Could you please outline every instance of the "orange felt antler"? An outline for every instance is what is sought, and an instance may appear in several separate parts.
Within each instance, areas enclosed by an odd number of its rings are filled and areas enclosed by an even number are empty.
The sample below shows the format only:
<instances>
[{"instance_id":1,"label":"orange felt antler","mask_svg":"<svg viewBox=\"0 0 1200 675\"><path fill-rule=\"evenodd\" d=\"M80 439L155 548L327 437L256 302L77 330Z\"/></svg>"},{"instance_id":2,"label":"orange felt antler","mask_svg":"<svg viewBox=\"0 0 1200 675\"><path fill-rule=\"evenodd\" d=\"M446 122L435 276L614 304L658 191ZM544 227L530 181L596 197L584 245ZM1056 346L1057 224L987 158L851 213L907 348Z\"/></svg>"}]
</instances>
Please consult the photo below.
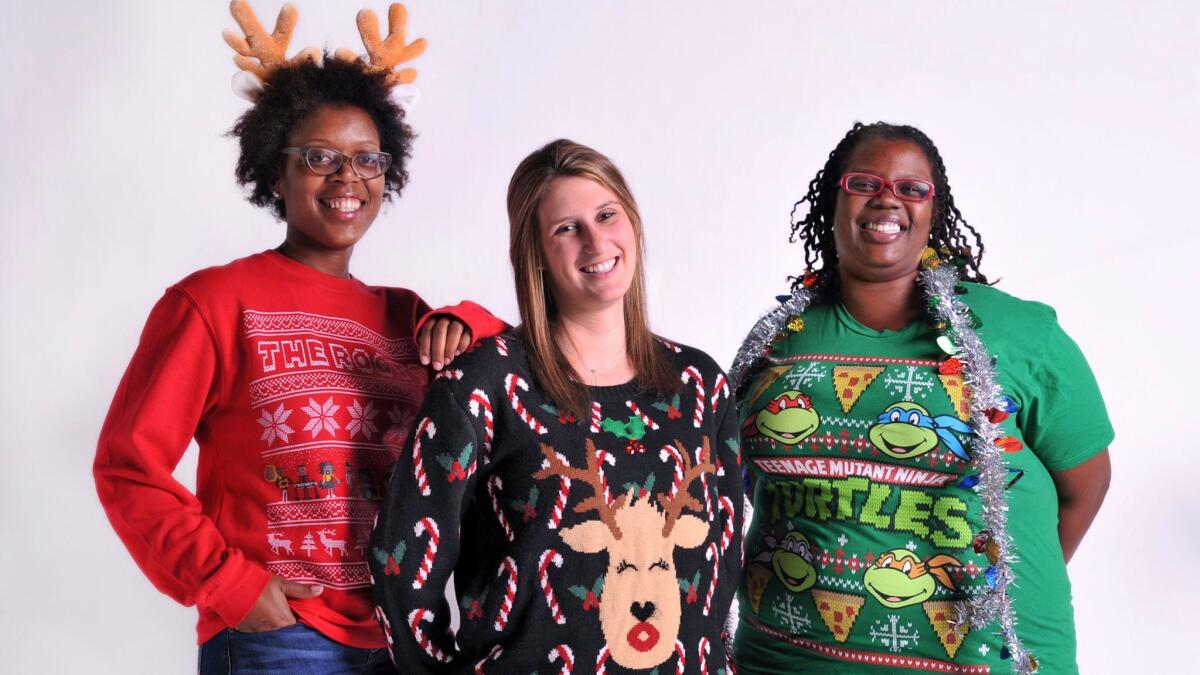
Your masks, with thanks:
<instances>
[{"instance_id":1,"label":"orange felt antler","mask_svg":"<svg viewBox=\"0 0 1200 675\"><path fill-rule=\"evenodd\" d=\"M368 65L373 70L389 72L388 85L393 86L412 83L417 77L417 69L409 68L392 71L399 65L415 59L423 53L428 43L424 38L419 38L410 43L406 41L407 10L401 3L393 3L389 8L388 17L389 33L386 39L381 39L378 18L374 12L368 9L361 10L357 16L357 23L367 54ZM334 57L344 60L354 60L358 58L351 50L339 49Z\"/></svg>"},{"instance_id":2,"label":"orange felt antler","mask_svg":"<svg viewBox=\"0 0 1200 675\"><path fill-rule=\"evenodd\" d=\"M243 32L244 38L231 29L223 30L222 37L235 52L234 62L240 69L255 76L264 83L269 80L274 70L290 61L285 55L298 17L297 9L292 4L285 4L280 10L273 34L267 34L246 0L232 0L230 4L231 14ZM306 60L320 61L320 50L311 47L302 51L290 60L294 63Z\"/></svg>"}]
</instances>

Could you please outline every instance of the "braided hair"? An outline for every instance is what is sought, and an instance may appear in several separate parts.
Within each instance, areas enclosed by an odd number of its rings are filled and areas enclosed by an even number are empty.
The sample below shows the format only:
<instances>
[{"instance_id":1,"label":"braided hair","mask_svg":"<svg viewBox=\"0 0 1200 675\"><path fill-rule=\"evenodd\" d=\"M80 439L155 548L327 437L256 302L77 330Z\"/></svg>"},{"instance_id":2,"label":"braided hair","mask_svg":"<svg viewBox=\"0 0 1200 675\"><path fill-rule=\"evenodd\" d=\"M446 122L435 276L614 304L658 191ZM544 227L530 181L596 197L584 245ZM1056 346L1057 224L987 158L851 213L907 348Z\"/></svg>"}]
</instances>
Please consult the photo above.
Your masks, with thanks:
<instances>
[{"instance_id":1,"label":"braided hair","mask_svg":"<svg viewBox=\"0 0 1200 675\"><path fill-rule=\"evenodd\" d=\"M935 193L929 245L936 249L949 249L953 254L962 258L962 279L987 284L987 279L980 270L984 248L980 235L964 218L954 203L942 158L931 139L916 127L878 122L867 125L857 122L830 154L824 166L810 182L807 193L793 207L790 241L803 240L806 268L811 271L826 272L824 282L836 284L838 259L833 234L834 217L841 178L851 153L864 142L877 139L910 141L922 149L932 168ZM808 214L799 221L795 220L796 210L805 202L810 204ZM799 288L805 279L792 276L793 289Z\"/></svg>"}]
</instances>

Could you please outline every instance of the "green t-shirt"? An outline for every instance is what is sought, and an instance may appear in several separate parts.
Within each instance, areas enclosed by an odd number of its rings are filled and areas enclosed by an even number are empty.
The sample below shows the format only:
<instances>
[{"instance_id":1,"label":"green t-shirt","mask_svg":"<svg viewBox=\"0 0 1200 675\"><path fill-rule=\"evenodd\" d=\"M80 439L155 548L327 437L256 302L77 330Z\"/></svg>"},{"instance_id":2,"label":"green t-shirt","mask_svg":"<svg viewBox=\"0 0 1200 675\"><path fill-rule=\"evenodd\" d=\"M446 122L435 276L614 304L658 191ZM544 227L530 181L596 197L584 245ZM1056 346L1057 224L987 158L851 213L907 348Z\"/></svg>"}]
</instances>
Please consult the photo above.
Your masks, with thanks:
<instances>
[{"instance_id":1,"label":"green t-shirt","mask_svg":"<svg viewBox=\"0 0 1200 675\"><path fill-rule=\"evenodd\" d=\"M876 331L857 322L840 303L824 303L806 312L802 331L788 331L749 379L742 404L743 452L756 479L753 520L746 542L746 563L739 597L741 616L736 652L740 672L915 672L1008 673L1012 662L1002 659L999 625L961 635L950 628L956 602L988 591L986 554L973 552L972 539L984 526L970 455L969 391L936 343L937 334L923 317L900 331ZM1023 644L1040 660L1042 674L1077 673L1070 587L1057 534L1057 496L1050 472L1074 467L1107 447L1114 436L1095 380L1079 348L1059 327L1052 309L981 285L965 284L969 291L961 297L983 322L978 332L996 361L999 384L1019 409L1002 422L1004 432L1017 441L1004 456L1013 476L1022 476L1008 489L1009 528L1018 558L1010 591Z\"/></svg>"}]
</instances>

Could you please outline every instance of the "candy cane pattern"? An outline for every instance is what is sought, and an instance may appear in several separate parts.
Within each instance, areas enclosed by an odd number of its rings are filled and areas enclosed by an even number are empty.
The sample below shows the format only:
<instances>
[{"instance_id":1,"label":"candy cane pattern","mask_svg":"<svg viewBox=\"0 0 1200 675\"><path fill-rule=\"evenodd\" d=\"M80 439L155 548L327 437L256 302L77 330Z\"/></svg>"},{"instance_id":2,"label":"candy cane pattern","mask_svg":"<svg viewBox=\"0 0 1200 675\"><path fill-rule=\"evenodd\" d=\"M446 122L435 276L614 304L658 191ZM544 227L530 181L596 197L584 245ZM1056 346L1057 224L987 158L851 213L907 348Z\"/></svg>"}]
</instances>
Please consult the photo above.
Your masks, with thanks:
<instances>
[{"instance_id":1,"label":"candy cane pattern","mask_svg":"<svg viewBox=\"0 0 1200 675\"><path fill-rule=\"evenodd\" d=\"M699 659L700 675L708 675L707 664L707 658L710 652L710 644L707 637L701 637L698 647L698 655Z\"/></svg>"},{"instance_id":2,"label":"candy cane pattern","mask_svg":"<svg viewBox=\"0 0 1200 675\"><path fill-rule=\"evenodd\" d=\"M496 336L495 341L497 351L500 356L508 356L508 349L507 344L503 337L499 336Z\"/></svg>"},{"instance_id":3,"label":"candy cane pattern","mask_svg":"<svg viewBox=\"0 0 1200 675\"><path fill-rule=\"evenodd\" d=\"M432 622L434 618L434 613L426 609L417 608L408 614L408 622L411 633L418 644L429 656L442 663L450 663L450 656L438 648L428 637L420 627L423 622Z\"/></svg>"},{"instance_id":4,"label":"candy cane pattern","mask_svg":"<svg viewBox=\"0 0 1200 675\"><path fill-rule=\"evenodd\" d=\"M563 563L561 555L553 549L547 549L540 557L538 562L539 582L547 605L555 622L559 624L565 624L566 618L555 596L549 577L549 568L552 564L555 568L561 568Z\"/></svg>"},{"instance_id":5,"label":"candy cane pattern","mask_svg":"<svg viewBox=\"0 0 1200 675\"><path fill-rule=\"evenodd\" d=\"M704 497L704 502L707 521L711 522L714 516L710 492L707 483L707 473L701 472L700 479L702 490ZM697 448L694 452L695 460L697 465L702 463L702 454L703 448Z\"/></svg>"},{"instance_id":6,"label":"candy cane pattern","mask_svg":"<svg viewBox=\"0 0 1200 675\"><path fill-rule=\"evenodd\" d=\"M454 369L456 370L443 369L436 375L434 379L440 379L461 380L464 374L462 370Z\"/></svg>"},{"instance_id":7,"label":"candy cane pattern","mask_svg":"<svg viewBox=\"0 0 1200 675\"><path fill-rule=\"evenodd\" d=\"M435 521L428 517L422 517L414 526L414 535L419 538L426 533L430 536L423 559L419 565L412 585L413 589L419 589L423 587L434 564L438 546L440 542L440 531Z\"/></svg>"},{"instance_id":8,"label":"candy cane pattern","mask_svg":"<svg viewBox=\"0 0 1200 675\"><path fill-rule=\"evenodd\" d=\"M424 417L418 425L413 446L413 470L421 496L429 496L431 492L427 474L424 467L421 451L422 436L429 439L433 439L437 431L436 427L430 418Z\"/></svg>"},{"instance_id":9,"label":"candy cane pattern","mask_svg":"<svg viewBox=\"0 0 1200 675\"><path fill-rule=\"evenodd\" d=\"M682 353L682 349L678 346L672 342L665 339L661 337L656 337L656 339L670 350L675 353Z\"/></svg>"},{"instance_id":10,"label":"candy cane pattern","mask_svg":"<svg viewBox=\"0 0 1200 675\"><path fill-rule=\"evenodd\" d=\"M703 616L708 616L711 610L712 602L717 584L720 564L720 556L717 543L712 541L709 545L706 551L706 560L713 560L713 572L711 581L706 594L705 601L702 612Z\"/></svg>"},{"instance_id":11,"label":"candy cane pattern","mask_svg":"<svg viewBox=\"0 0 1200 675\"><path fill-rule=\"evenodd\" d=\"M507 537L510 542L514 541L515 535L505 515L500 503L498 493L503 487L503 482L501 478L498 474L493 474L489 479L487 485L488 491L494 511Z\"/></svg>"},{"instance_id":12,"label":"candy cane pattern","mask_svg":"<svg viewBox=\"0 0 1200 675\"><path fill-rule=\"evenodd\" d=\"M685 652L683 644L680 640L677 640L675 649L678 659L676 669L676 675L684 675L686 662Z\"/></svg>"},{"instance_id":13,"label":"candy cane pattern","mask_svg":"<svg viewBox=\"0 0 1200 675\"><path fill-rule=\"evenodd\" d=\"M498 644L493 646L488 655L478 661L474 668L475 675L484 675L484 666L487 662L497 660L502 655L503 651L502 646Z\"/></svg>"},{"instance_id":14,"label":"candy cane pattern","mask_svg":"<svg viewBox=\"0 0 1200 675\"><path fill-rule=\"evenodd\" d=\"M567 644L562 644L553 648L548 655L548 661L552 664L561 659L563 665L558 675L570 675L574 667L574 653Z\"/></svg>"},{"instance_id":15,"label":"candy cane pattern","mask_svg":"<svg viewBox=\"0 0 1200 675\"><path fill-rule=\"evenodd\" d=\"M596 448L596 454L598 461L598 473L604 496L607 504L611 506L614 500L610 491L608 482L603 468L605 463L615 467L615 457L605 449Z\"/></svg>"},{"instance_id":16,"label":"candy cane pattern","mask_svg":"<svg viewBox=\"0 0 1200 675\"><path fill-rule=\"evenodd\" d=\"M718 502L718 509L726 514L724 525L719 543L719 553L723 556L731 542L734 532L734 528L735 512L732 500L726 496L720 496Z\"/></svg>"},{"instance_id":17,"label":"candy cane pattern","mask_svg":"<svg viewBox=\"0 0 1200 675\"><path fill-rule=\"evenodd\" d=\"M726 378L723 373L718 373L717 377L714 383L711 401L711 409L714 414L717 410L719 399L723 396L728 399L730 392Z\"/></svg>"},{"instance_id":18,"label":"candy cane pattern","mask_svg":"<svg viewBox=\"0 0 1200 675\"><path fill-rule=\"evenodd\" d=\"M516 595L518 578L517 568L514 559L508 556L502 562L497 574L499 576L507 572L508 580L504 595L494 623L495 630L500 631L504 630Z\"/></svg>"},{"instance_id":19,"label":"candy cane pattern","mask_svg":"<svg viewBox=\"0 0 1200 675\"><path fill-rule=\"evenodd\" d=\"M674 498L682 482L684 474L683 469L684 460L678 449L672 445L664 445L659 453L660 458L664 463L674 458L674 477L668 495L669 498Z\"/></svg>"},{"instance_id":20,"label":"candy cane pattern","mask_svg":"<svg viewBox=\"0 0 1200 675\"><path fill-rule=\"evenodd\" d=\"M527 382L515 374L505 375L505 386L509 402L517 414L532 430L540 435L548 433L547 429L529 412L521 402L517 394L517 389L525 391L529 390Z\"/></svg>"},{"instance_id":21,"label":"candy cane pattern","mask_svg":"<svg viewBox=\"0 0 1200 675\"><path fill-rule=\"evenodd\" d=\"M653 420L640 410L634 401L630 400L625 402L625 404L646 426L652 430L657 430L661 427L657 424Z\"/></svg>"},{"instance_id":22,"label":"candy cane pattern","mask_svg":"<svg viewBox=\"0 0 1200 675\"><path fill-rule=\"evenodd\" d=\"M599 433L601 430L601 423L602 419L601 404L598 402L593 401L591 405L591 410L589 430L592 433Z\"/></svg>"},{"instance_id":23,"label":"candy cane pattern","mask_svg":"<svg viewBox=\"0 0 1200 675\"><path fill-rule=\"evenodd\" d=\"M605 675L606 671L605 665L609 657L609 650L606 644L597 655L595 671L596 675Z\"/></svg>"},{"instance_id":24,"label":"candy cane pattern","mask_svg":"<svg viewBox=\"0 0 1200 675\"><path fill-rule=\"evenodd\" d=\"M681 375L681 381L686 385L689 381L694 381L696 388L696 406L693 420L695 429L701 427L706 400L703 380L698 370L693 366L687 366Z\"/></svg>"},{"instance_id":25,"label":"candy cane pattern","mask_svg":"<svg viewBox=\"0 0 1200 675\"><path fill-rule=\"evenodd\" d=\"M550 516L547 523L548 529L554 530L559 527L569 496L571 485L571 480L565 476L560 478L560 487L553 503ZM560 462L565 466L571 466L564 456L556 451L555 454ZM549 461L543 458L541 466L544 469L549 468Z\"/></svg>"},{"instance_id":26,"label":"candy cane pattern","mask_svg":"<svg viewBox=\"0 0 1200 675\"><path fill-rule=\"evenodd\" d=\"M381 606L375 605L375 615L383 630L387 647L390 654L394 656L393 651L394 639L391 624Z\"/></svg>"},{"instance_id":27,"label":"candy cane pattern","mask_svg":"<svg viewBox=\"0 0 1200 675\"><path fill-rule=\"evenodd\" d=\"M484 463L490 461L490 454L494 432L494 420L493 407L487 394L482 389L475 389L471 394L468 400L468 407L472 415L483 418L484 426Z\"/></svg>"}]
</instances>

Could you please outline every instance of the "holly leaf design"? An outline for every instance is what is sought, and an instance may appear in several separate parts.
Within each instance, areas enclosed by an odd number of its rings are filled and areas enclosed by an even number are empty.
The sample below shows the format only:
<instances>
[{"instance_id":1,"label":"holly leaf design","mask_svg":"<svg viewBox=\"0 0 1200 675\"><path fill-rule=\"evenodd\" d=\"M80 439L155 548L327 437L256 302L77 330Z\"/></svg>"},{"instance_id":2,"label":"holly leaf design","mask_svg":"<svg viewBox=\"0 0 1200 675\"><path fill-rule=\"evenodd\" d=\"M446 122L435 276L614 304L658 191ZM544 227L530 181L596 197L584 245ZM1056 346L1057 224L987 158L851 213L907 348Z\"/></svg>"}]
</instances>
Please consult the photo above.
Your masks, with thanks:
<instances>
[{"instance_id":1,"label":"holly leaf design","mask_svg":"<svg viewBox=\"0 0 1200 675\"><path fill-rule=\"evenodd\" d=\"M554 405L548 404L542 404L540 407L542 410L552 415L557 416L559 413L558 409Z\"/></svg>"},{"instance_id":2,"label":"holly leaf design","mask_svg":"<svg viewBox=\"0 0 1200 675\"><path fill-rule=\"evenodd\" d=\"M450 472L456 459L454 455L448 453L444 453L436 456L435 458L439 465L442 466L445 471Z\"/></svg>"},{"instance_id":3,"label":"holly leaf design","mask_svg":"<svg viewBox=\"0 0 1200 675\"><path fill-rule=\"evenodd\" d=\"M373 547L371 552L380 565L387 565L388 561L389 555L386 551L382 549L377 547Z\"/></svg>"},{"instance_id":4,"label":"holly leaf design","mask_svg":"<svg viewBox=\"0 0 1200 675\"><path fill-rule=\"evenodd\" d=\"M588 592L584 586L580 585L569 586L568 591L574 596L581 600L586 600Z\"/></svg>"},{"instance_id":5,"label":"holly leaf design","mask_svg":"<svg viewBox=\"0 0 1200 675\"><path fill-rule=\"evenodd\" d=\"M644 423L638 416L630 416L624 423L611 418L606 418L602 421L601 426L602 430L612 434L617 437L629 440L641 440L645 435L646 428Z\"/></svg>"},{"instance_id":6,"label":"holly leaf design","mask_svg":"<svg viewBox=\"0 0 1200 675\"><path fill-rule=\"evenodd\" d=\"M602 592L605 578L602 576L596 579L596 581L593 585L592 590L593 594L598 598L600 597Z\"/></svg>"},{"instance_id":7,"label":"holly leaf design","mask_svg":"<svg viewBox=\"0 0 1200 675\"><path fill-rule=\"evenodd\" d=\"M469 459L473 451L473 442L468 442L460 453L459 458L460 466L467 467Z\"/></svg>"}]
</instances>

